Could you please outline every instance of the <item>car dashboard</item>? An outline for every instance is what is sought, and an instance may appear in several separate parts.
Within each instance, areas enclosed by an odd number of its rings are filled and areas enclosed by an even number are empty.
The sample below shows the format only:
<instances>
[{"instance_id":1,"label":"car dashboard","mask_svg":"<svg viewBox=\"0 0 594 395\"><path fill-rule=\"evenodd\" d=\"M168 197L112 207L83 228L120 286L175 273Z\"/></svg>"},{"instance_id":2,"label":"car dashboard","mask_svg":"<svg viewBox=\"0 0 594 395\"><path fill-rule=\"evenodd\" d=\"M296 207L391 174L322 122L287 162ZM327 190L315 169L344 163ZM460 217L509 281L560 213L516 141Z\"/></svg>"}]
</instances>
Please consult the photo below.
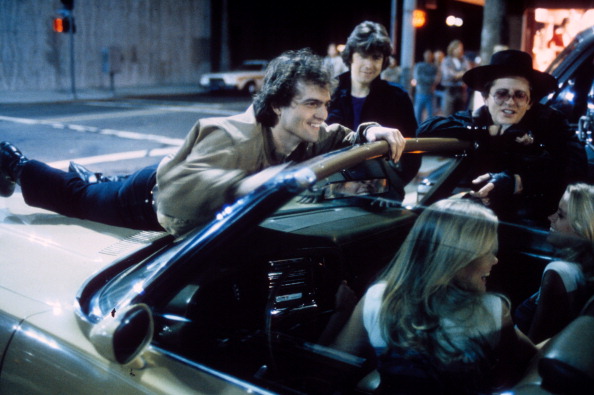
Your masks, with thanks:
<instances>
[{"instance_id":1,"label":"car dashboard","mask_svg":"<svg viewBox=\"0 0 594 395\"><path fill-rule=\"evenodd\" d=\"M199 273L155 311L156 331L156 345L200 362L277 391L316 384L316 388L301 388L308 393L322 393L340 383L354 385L354 379L362 377L371 368L367 360L333 350L319 343L335 310L338 286L345 281L359 297L391 258L416 218L415 213L399 208L391 208L379 213L360 207L336 207L310 211L304 215L287 214L271 216L251 232L236 240L206 262L201 260L194 263L217 269Z\"/></svg>"}]
</instances>

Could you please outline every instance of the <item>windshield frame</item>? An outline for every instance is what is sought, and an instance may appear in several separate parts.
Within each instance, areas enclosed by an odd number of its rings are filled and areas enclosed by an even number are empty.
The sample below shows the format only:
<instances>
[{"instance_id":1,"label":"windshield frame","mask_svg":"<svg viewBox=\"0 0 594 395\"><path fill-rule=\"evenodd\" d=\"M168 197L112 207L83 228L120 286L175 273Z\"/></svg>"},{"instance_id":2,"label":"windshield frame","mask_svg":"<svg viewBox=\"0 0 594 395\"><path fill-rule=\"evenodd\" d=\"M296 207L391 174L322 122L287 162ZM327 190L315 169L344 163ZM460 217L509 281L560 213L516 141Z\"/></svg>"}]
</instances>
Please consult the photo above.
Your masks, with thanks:
<instances>
[{"instance_id":1,"label":"windshield frame","mask_svg":"<svg viewBox=\"0 0 594 395\"><path fill-rule=\"evenodd\" d=\"M250 194L239 199L233 204L223 208L212 222L177 239L167 248L149 256L135 264L128 264L127 268L107 279L103 278L103 285L92 292L84 289L89 283L82 288L77 299L79 304L78 315L87 322L96 323L115 309L121 309L129 305L142 302L150 305L172 289L176 282L172 278L183 278L183 273L189 271L188 264L196 256L208 253L218 248L228 240L258 224L285 204L298 194L313 186L316 182L344 169L349 168L366 160L377 158L387 154L390 148L385 140L346 148L321 155L304 162L290 166ZM472 147L472 142L451 138L411 138L406 140L405 152L423 153L428 152L463 152Z\"/></svg>"}]
</instances>

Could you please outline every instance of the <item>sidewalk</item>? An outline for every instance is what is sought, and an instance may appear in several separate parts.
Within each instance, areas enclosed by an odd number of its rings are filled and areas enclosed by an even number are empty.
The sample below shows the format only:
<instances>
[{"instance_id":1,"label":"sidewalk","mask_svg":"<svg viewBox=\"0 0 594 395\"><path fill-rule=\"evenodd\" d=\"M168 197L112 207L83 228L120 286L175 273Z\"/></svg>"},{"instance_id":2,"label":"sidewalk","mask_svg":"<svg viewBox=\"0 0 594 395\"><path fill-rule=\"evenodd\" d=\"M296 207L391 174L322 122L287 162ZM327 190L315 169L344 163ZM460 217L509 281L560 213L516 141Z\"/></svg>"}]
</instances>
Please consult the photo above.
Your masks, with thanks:
<instances>
[{"instance_id":1,"label":"sidewalk","mask_svg":"<svg viewBox=\"0 0 594 395\"><path fill-rule=\"evenodd\" d=\"M190 94L199 93L203 91L197 84L186 84L182 85L144 86L136 87L126 87L116 88L114 93L109 88L93 89L76 89L76 98L71 90L64 90L54 91L50 90L42 91L0 91L0 104L23 103L42 103L69 102L81 100L97 100L141 96L179 94Z\"/></svg>"}]
</instances>

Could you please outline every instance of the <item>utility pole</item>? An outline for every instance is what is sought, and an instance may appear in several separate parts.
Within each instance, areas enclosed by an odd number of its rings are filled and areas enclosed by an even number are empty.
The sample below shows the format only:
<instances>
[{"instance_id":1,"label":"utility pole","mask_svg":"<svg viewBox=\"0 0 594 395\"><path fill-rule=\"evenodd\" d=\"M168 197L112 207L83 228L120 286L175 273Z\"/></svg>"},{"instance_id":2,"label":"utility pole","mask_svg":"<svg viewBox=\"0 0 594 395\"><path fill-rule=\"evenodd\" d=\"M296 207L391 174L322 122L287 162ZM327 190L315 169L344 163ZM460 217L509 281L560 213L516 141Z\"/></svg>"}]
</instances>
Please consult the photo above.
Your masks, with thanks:
<instances>
[{"instance_id":1,"label":"utility pole","mask_svg":"<svg viewBox=\"0 0 594 395\"><path fill-rule=\"evenodd\" d=\"M64 6L64 13L66 17L69 21L69 29L68 29L70 45L70 70L71 88L72 94L74 99L77 99L75 76L74 36L76 29L74 17L73 12L74 4L74 0L60 0Z\"/></svg>"},{"instance_id":2,"label":"utility pole","mask_svg":"<svg viewBox=\"0 0 594 395\"><path fill-rule=\"evenodd\" d=\"M410 84L412 76L412 70L414 66L415 44L415 29L413 25L413 12L416 7L416 0L403 0L402 23L401 55L400 63L402 72L401 75L401 83L407 91L410 91Z\"/></svg>"},{"instance_id":3,"label":"utility pole","mask_svg":"<svg viewBox=\"0 0 594 395\"><path fill-rule=\"evenodd\" d=\"M75 67L74 44L74 33L77 31L73 14L74 0L60 0L64 7L56 12L58 12L58 16L54 17L53 22L53 28L56 33L68 33L69 35L70 68L71 90L74 99L77 99L75 76Z\"/></svg>"},{"instance_id":4,"label":"utility pole","mask_svg":"<svg viewBox=\"0 0 594 395\"><path fill-rule=\"evenodd\" d=\"M70 64L71 84L71 88L72 94L74 99L77 99L76 85L75 80L75 76L74 43L74 18L71 10L70 16L72 23L72 27L69 32L70 42Z\"/></svg>"},{"instance_id":5,"label":"utility pole","mask_svg":"<svg viewBox=\"0 0 594 395\"><path fill-rule=\"evenodd\" d=\"M221 31L221 46L220 61L219 65L221 70L231 70L231 55L230 50L229 23L228 6L229 8L228 0L222 0Z\"/></svg>"},{"instance_id":6,"label":"utility pole","mask_svg":"<svg viewBox=\"0 0 594 395\"><path fill-rule=\"evenodd\" d=\"M394 47L394 55L397 51L396 47L397 45L398 33L398 0L391 0L391 5L390 20L391 24L390 29L391 40Z\"/></svg>"},{"instance_id":7,"label":"utility pole","mask_svg":"<svg viewBox=\"0 0 594 395\"><path fill-rule=\"evenodd\" d=\"M504 20L506 12L506 4L505 0L485 0L483 11L483 25L481 35L481 42L480 55L482 64L488 64L496 44L502 44Z\"/></svg>"}]
</instances>

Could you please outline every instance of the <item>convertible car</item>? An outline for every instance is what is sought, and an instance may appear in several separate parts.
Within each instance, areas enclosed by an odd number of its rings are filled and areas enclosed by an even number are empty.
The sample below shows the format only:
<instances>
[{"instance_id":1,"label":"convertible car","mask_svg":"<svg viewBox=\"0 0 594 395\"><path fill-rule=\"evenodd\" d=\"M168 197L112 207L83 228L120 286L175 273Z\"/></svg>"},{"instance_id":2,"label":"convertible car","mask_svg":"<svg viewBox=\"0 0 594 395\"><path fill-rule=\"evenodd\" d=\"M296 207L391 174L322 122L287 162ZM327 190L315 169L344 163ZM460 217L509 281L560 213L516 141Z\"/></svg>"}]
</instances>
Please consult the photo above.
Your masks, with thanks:
<instances>
[{"instance_id":1,"label":"convertible car","mask_svg":"<svg viewBox=\"0 0 594 395\"><path fill-rule=\"evenodd\" d=\"M0 235L2 246L0 273L0 394L13 394L285 394L372 393L375 387L367 379L374 368L368 360L328 348L324 343L339 286L346 282L358 298L395 253L420 211L433 201L450 196L474 149L473 144L452 139L408 139L406 147L407 155L443 155L451 158L450 166L418 202L395 195L390 167L384 156L389 147L383 141L332 152L304 163L291 165L252 193L223 208L209 224L177 239L159 232L139 232L66 217L26 206L19 194L0 200ZM538 286L542 269L552 256L541 232L502 225L500 262L488 284L495 290L506 293L514 303L531 294Z\"/></svg>"}]
</instances>

